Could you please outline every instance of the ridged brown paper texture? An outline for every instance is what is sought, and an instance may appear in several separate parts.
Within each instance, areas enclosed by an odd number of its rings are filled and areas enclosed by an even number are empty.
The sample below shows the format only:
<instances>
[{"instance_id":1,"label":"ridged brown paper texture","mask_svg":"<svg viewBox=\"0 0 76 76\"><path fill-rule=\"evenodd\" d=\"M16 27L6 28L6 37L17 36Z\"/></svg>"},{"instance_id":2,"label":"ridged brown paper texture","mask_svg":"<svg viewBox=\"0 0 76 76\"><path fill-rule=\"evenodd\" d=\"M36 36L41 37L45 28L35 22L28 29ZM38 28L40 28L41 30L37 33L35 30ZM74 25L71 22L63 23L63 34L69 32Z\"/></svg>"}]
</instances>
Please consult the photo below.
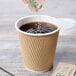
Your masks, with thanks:
<instances>
[{"instance_id":1,"label":"ridged brown paper texture","mask_svg":"<svg viewBox=\"0 0 76 76\"><path fill-rule=\"evenodd\" d=\"M44 36L32 36L23 34L19 32L19 38L21 46L22 52L24 63L25 66L30 69L36 71L44 71L49 69L53 66L54 58L56 47L58 35L59 31L55 33L50 35Z\"/></svg>"}]
</instances>

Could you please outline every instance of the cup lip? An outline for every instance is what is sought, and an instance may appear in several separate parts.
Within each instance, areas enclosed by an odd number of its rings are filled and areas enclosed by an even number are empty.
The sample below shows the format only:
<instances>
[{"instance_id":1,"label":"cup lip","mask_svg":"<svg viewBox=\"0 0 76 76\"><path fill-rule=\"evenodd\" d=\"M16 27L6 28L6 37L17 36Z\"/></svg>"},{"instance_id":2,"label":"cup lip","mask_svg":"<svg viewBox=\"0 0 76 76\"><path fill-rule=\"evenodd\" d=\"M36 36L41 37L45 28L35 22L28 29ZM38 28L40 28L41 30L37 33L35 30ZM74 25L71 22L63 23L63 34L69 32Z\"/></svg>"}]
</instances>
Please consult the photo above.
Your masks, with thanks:
<instances>
[{"instance_id":1,"label":"cup lip","mask_svg":"<svg viewBox=\"0 0 76 76\"><path fill-rule=\"evenodd\" d=\"M50 17L56 20L57 18L46 15L28 15L30 16L26 16L22 17L16 21L15 26L15 27L17 31L26 35L33 36L44 36L51 35L59 31L61 27L57 25L54 26L57 26L57 29L51 32L42 34L38 34L28 33L23 31L19 29L17 25L19 21L20 21L26 18L35 17L42 16L47 17L51 18ZM53 22L52 24L54 24Z\"/></svg>"}]
</instances>

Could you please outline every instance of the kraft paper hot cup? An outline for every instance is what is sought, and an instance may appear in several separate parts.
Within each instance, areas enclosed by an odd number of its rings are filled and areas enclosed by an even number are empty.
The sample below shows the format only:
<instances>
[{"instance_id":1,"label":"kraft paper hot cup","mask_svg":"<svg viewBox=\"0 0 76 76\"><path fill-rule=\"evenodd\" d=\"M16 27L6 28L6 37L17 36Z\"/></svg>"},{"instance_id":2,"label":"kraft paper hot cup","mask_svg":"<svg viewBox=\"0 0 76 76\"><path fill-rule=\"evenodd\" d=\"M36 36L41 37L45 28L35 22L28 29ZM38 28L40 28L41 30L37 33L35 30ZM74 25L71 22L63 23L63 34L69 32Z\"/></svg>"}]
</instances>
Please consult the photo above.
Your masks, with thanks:
<instances>
[{"instance_id":1,"label":"kraft paper hot cup","mask_svg":"<svg viewBox=\"0 0 76 76\"><path fill-rule=\"evenodd\" d=\"M41 15L34 15L30 16L24 17L20 19L16 22L15 26L18 32L19 38L20 43L23 57L24 65L26 68L32 71L46 71L50 69L53 65L55 53L57 42L59 32L60 28L58 25L57 20L58 19L49 16ZM19 27L20 27L24 24L28 23L31 22L47 22L53 24L58 28L52 32L43 34L33 34L24 32L19 29Z\"/></svg>"}]
</instances>

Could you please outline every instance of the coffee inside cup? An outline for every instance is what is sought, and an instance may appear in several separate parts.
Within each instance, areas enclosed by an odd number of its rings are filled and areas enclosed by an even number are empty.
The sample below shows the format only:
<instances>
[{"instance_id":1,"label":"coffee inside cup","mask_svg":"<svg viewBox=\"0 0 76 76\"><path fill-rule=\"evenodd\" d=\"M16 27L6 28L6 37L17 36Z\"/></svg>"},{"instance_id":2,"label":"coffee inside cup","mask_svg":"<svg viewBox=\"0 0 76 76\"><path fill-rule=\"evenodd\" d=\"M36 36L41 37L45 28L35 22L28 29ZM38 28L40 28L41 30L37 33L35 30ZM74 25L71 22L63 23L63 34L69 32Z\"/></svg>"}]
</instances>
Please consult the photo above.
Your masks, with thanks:
<instances>
[{"instance_id":1,"label":"coffee inside cup","mask_svg":"<svg viewBox=\"0 0 76 76\"><path fill-rule=\"evenodd\" d=\"M45 22L29 22L31 23L24 24L20 27L20 31L21 30L28 33L38 34L49 33L57 29L57 27L53 24Z\"/></svg>"}]
</instances>

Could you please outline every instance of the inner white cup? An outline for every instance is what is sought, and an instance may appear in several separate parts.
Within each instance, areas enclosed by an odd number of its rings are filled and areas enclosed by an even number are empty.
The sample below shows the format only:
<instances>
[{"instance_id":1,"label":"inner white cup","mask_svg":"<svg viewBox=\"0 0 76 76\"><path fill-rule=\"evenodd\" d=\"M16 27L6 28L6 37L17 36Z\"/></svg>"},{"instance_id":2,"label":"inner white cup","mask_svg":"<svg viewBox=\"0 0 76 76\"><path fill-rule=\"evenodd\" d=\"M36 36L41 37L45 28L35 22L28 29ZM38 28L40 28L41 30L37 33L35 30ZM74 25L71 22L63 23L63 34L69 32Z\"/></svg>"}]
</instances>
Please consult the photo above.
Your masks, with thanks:
<instances>
[{"instance_id":1,"label":"inner white cup","mask_svg":"<svg viewBox=\"0 0 76 76\"><path fill-rule=\"evenodd\" d=\"M18 29L16 30L24 34L34 36L44 36L53 34L60 30L60 25L59 27L58 20L55 18L50 16L42 15L29 15L31 16L26 16L21 18L18 20L17 21L15 24L15 28ZM45 22L53 24L57 27L57 29L51 32L42 34L34 34L25 32L21 30L20 31L20 27L24 24L30 23L31 22Z\"/></svg>"}]
</instances>

